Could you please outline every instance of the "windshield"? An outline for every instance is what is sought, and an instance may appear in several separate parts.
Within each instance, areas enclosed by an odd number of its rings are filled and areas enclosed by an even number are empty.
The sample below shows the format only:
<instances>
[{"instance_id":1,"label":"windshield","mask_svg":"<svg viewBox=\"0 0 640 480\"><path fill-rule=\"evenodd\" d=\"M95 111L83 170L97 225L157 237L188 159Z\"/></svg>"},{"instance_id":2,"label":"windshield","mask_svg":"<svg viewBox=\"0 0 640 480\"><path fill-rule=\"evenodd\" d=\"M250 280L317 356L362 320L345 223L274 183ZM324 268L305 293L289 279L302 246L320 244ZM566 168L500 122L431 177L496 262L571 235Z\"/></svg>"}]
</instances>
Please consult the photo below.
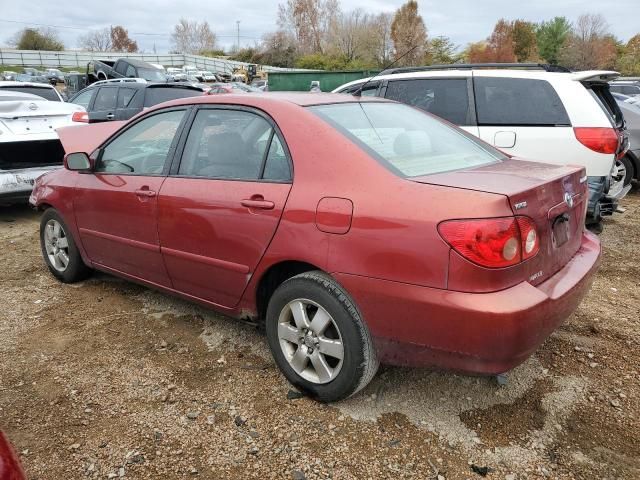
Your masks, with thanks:
<instances>
[{"instance_id":1,"label":"windshield","mask_svg":"<svg viewBox=\"0 0 640 480\"><path fill-rule=\"evenodd\" d=\"M55 89L47 87L23 86L9 86L7 87L0 87L5 91L9 91L25 93L32 94L50 101L61 101L60 98L56 92Z\"/></svg>"},{"instance_id":2,"label":"windshield","mask_svg":"<svg viewBox=\"0 0 640 480\"><path fill-rule=\"evenodd\" d=\"M505 155L488 145L482 143L463 131L455 128L434 117L414 108L402 104L388 103L361 102L312 106L311 110L365 150L393 172L403 177L414 177L479 166L506 159Z\"/></svg>"},{"instance_id":3,"label":"windshield","mask_svg":"<svg viewBox=\"0 0 640 480\"><path fill-rule=\"evenodd\" d=\"M157 69L138 68L138 73L140 77L148 81L152 81L165 82L166 78L165 74L161 71Z\"/></svg>"}]
</instances>

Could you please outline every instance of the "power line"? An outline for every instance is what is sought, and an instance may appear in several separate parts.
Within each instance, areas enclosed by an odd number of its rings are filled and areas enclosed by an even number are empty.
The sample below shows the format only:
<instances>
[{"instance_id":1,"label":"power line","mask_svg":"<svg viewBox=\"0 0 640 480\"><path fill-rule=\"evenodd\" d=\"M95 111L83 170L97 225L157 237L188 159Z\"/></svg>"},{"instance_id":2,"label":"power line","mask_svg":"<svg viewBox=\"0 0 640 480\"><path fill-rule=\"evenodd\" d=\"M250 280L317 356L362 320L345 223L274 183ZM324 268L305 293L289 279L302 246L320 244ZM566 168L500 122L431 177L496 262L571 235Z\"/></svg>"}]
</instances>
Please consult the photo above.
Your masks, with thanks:
<instances>
[{"instance_id":1,"label":"power line","mask_svg":"<svg viewBox=\"0 0 640 480\"><path fill-rule=\"evenodd\" d=\"M14 20L0 19L1 22L34 26L64 29L68 29L86 31L90 29L90 27L84 27L68 26L27 22ZM167 33L159 33L137 32L130 32L129 35L146 36L171 37L171 34ZM254 40L260 40L259 38L245 35L238 35L234 34L228 35L215 34L217 38L231 38L236 39L237 37Z\"/></svg>"}]
</instances>

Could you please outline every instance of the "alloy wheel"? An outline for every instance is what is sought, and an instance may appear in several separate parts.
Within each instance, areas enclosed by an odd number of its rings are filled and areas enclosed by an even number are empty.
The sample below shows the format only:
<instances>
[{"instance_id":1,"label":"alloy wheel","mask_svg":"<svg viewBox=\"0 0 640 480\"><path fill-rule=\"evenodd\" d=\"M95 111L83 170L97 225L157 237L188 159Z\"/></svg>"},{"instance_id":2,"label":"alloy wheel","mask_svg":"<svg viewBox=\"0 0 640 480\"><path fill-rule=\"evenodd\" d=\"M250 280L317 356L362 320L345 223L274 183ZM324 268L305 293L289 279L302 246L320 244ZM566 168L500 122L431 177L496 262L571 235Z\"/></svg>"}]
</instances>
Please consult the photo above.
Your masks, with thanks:
<instances>
[{"instance_id":1,"label":"alloy wheel","mask_svg":"<svg viewBox=\"0 0 640 480\"><path fill-rule=\"evenodd\" d=\"M296 373L306 380L316 384L325 384L335 379L339 373L343 363L344 355L344 348L341 335L336 323L329 313L321 306L315 302L305 299L295 299L287 304L280 313L278 323L278 337L281 348L286 360Z\"/></svg>"},{"instance_id":2,"label":"alloy wheel","mask_svg":"<svg viewBox=\"0 0 640 480\"><path fill-rule=\"evenodd\" d=\"M67 236L60 222L54 219L50 219L46 224L44 231L44 245L50 265L59 272L63 272L66 270L69 263L69 245Z\"/></svg>"}]
</instances>

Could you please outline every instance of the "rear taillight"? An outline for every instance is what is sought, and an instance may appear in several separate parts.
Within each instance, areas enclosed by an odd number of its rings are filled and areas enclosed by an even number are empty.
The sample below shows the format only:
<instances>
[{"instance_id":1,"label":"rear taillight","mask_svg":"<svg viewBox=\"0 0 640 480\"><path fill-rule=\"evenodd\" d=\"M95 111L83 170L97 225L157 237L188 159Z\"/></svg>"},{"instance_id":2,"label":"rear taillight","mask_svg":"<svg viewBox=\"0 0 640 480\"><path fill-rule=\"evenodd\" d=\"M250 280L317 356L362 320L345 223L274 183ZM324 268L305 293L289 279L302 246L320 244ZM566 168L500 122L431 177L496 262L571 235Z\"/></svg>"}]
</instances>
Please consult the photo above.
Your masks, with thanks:
<instances>
[{"instance_id":1,"label":"rear taillight","mask_svg":"<svg viewBox=\"0 0 640 480\"><path fill-rule=\"evenodd\" d=\"M527 217L522 216L520 217L516 217L521 237L521 244L522 260L525 260L534 256L538 253L540 244L538 234L535 225L531 219Z\"/></svg>"},{"instance_id":2,"label":"rear taillight","mask_svg":"<svg viewBox=\"0 0 640 480\"><path fill-rule=\"evenodd\" d=\"M574 132L576 137L579 142L591 150L599 153L608 154L615 154L620 144L620 138L615 129L602 127L575 127Z\"/></svg>"},{"instance_id":3,"label":"rear taillight","mask_svg":"<svg viewBox=\"0 0 640 480\"><path fill-rule=\"evenodd\" d=\"M75 122L89 123L89 117L87 112L84 112L78 111L73 113L72 117L72 121Z\"/></svg>"},{"instance_id":4,"label":"rear taillight","mask_svg":"<svg viewBox=\"0 0 640 480\"><path fill-rule=\"evenodd\" d=\"M539 247L539 239L533 221L526 217L507 217L503 218L456 220L442 222L438 227L439 233L450 246L466 259L481 266L492 268L500 268L515 265L537 254Z\"/></svg>"}]
</instances>

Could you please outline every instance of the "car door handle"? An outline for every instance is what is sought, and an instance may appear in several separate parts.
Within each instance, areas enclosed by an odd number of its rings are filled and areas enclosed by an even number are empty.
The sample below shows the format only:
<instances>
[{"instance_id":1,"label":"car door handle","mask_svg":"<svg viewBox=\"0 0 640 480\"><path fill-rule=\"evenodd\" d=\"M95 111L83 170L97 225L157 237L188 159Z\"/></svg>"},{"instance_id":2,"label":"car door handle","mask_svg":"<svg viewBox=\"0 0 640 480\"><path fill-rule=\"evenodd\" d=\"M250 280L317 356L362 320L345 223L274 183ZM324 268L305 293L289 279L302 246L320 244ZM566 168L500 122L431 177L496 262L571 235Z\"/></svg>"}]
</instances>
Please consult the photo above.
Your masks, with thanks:
<instances>
[{"instance_id":1,"label":"car door handle","mask_svg":"<svg viewBox=\"0 0 640 480\"><path fill-rule=\"evenodd\" d=\"M106 119L111 120L112 120L116 117L115 116L113 113L110 113L106 114Z\"/></svg>"},{"instance_id":2,"label":"car door handle","mask_svg":"<svg viewBox=\"0 0 640 480\"><path fill-rule=\"evenodd\" d=\"M275 206L274 202L265 200L262 196L258 195L252 197L249 199L243 199L241 202L242 205L249 208L257 209L272 210Z\"/></svg>"},{"instance_id":3,"label":"car door handle","mask_svg":"<svg viewBox=\"0 0 640 480\"><path fill-rule=\"evenodd\" d=\"M140 197L146 197L150 198L156 196L156 192L148 189L141 189L135 190L135 194Z\"/></svg>"}]
</instances>

